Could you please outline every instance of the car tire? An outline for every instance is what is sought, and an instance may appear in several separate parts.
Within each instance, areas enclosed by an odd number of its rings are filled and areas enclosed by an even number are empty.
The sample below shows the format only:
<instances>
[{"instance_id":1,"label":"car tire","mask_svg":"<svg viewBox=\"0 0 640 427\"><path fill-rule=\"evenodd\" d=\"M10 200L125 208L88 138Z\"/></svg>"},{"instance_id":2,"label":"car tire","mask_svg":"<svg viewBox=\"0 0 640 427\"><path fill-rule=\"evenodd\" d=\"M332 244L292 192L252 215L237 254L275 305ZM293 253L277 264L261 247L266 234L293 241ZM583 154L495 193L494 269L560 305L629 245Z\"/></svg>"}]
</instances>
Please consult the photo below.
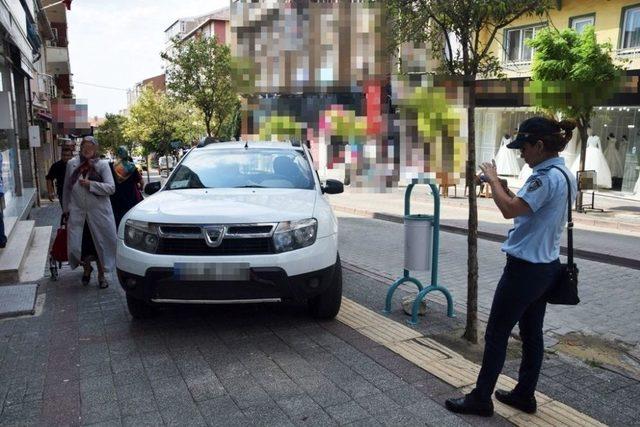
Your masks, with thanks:
<instances>
[{"instance_id":1,"label":"car tire","mask_svg":"<svg viewBox=\"0 0 640 427\"><path fill-rule=\"evenodd\" d=\"M150 304L143 301L139 299L127 295L126 297L128 310L132 317L137 320L150 318L155 314L155 310Z\"/></svg>"},{"instance_id":2,"label":"car tire","mask_svg":"<svg viewBox=\"0 0 640 427\"><path fill-rule=\"evenodd\" d=\"M333 319L338 313L340 309L342 297L342 269L339 254L338 254L332 278L329 287L321 294L308 300L308 306L309 312L314 318L321 319Z\"/></svg>"}]
</instances>

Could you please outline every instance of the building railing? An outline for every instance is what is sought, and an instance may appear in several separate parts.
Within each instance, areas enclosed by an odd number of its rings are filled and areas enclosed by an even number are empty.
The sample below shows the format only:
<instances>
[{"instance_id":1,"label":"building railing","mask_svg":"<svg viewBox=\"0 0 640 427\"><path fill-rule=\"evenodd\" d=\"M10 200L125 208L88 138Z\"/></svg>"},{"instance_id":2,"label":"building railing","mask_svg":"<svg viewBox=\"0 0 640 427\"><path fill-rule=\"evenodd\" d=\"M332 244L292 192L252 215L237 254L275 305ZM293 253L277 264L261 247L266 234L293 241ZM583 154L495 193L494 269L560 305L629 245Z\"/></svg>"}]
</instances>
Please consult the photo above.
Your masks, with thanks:
<instances>
[{"instance_id":1,"label":"building railing","mask_svg":"<svg viewBox=\"0 0 640 427\"><path fill-rule=\"evenodd\" d=\"M616 50L616 55L617 57L626 58L631 58L640 57L640 47L632 47L634 48L630 48L620 49Z\"/></svg>"}]
</instances>

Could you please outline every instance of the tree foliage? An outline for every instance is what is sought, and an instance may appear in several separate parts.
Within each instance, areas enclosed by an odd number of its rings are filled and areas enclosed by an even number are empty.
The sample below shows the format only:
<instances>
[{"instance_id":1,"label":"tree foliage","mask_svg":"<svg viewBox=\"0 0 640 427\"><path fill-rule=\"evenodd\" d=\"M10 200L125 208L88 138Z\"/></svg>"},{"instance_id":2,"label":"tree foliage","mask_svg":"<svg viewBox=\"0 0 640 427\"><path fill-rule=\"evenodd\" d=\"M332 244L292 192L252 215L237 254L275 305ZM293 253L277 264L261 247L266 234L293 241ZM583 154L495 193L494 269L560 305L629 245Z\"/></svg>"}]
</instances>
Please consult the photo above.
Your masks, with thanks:
<instances>
[{"instance_id":1,"label":"tree foliage","mask_svg":"<svg viewBox=\"0 0 640 427\"><path fill-rule=\"evenodd\" d=\"M168 62L167 71L168 88L174 96L183 101L191 104L198 108L202 114L206 130L208 136L220 137L220 133L225 121L234 114L238 99L232 72L233 66L229 47L218 42L217 38L195 37L185 41L175 39L172 49L168 52L162 54L162 58Z\"/></svg>"},{"instance_id":2,"label":"tree foliage","mask_svg":"<svg viewBox=\"0 0 640 427\"><path fill-rule=\"evenodd\" d=\"M593 26L588 26L580 35L573 29L558 30L550 29L539 32L536 37L528 42L531 47L535 49L532 67L532 81L529 87L529 94L533 104L553 114L559 113L576 121L582 142L587 140L586 129L593 114L594 108L612 97L616 91L623 67L613 62L612 55L612 47L610 43L598 44ZM584 170L586 143L581 145L581 170Z\"/></svg>"},{"instance_id":3,"label":"tree foliage","mask_svg":"<svg viewBox=\"0 0 640 427\"><path fill-rule=\"evenodd\" d=\"M392 36L390 46L394 53L405 42L425 43L431 47L432 55L440 64L439 72L455 76L474 78L478 75L491 76L501 75L501 65L492 51L498 32L520 18L534 14L541 15L547 12L554 2L549 0L388 0L387 14Z\"/></svg>"},{"instance_id":4,"label":"tree foliage","mask_svg":"<svg viewBox=\"0 0 640 427\"><path fill-rule=\"evenodd\" d=\"M492 50L499 32L519 18L536 14L541 15L547 12L555 2L551 0L386 0L388 24L385 26L390 29L392 52L398 52L406 41L424 43L431 48L431 54L439 64L439 73L462 81L466 90L468 149L468 157L466 165L466 180L469 188L475 188L474 178L476 173L475 144L475 83L478 76L488 77L500 75L500 64ZM474 191L469 191L468 250L468 265L467 322L464 337L472 342L477 342L477 284L478 280L477 235L478 225L476 196Z\"/></svg>"},{"instance_id":5,"label":"tree foliage","mask_svg":"<svg viewBox=\"0 0 640 427\"><path fill-rule=\"evenodd\" d=\"M102 152L108 152L115 153L118 147L123 145L128 147L130 152L133 150L134 146L133 142L125 134L125 127L127 119L125 116L118 114L113 114L107 113L105 116L105 120L96 130L95 135L100 144L100 148Z\"/></svg>"},{"instance_id":6,"label":"tree foliage","mask_svg":"<svg viewBox=\"0 0 640 427\"><path fill-rule=\"evenodd\" d=\"M131 107L128 119L125 126L125 135L132 140L140 143L144 149L145 155L153 152L163 155L172 152L171 142L178 141L185 143L189 143L199 139L204 133L204 126L199 116L195 114L194 108L150 87L145 87L135 104Z\"/></svg>"}]
</instances>

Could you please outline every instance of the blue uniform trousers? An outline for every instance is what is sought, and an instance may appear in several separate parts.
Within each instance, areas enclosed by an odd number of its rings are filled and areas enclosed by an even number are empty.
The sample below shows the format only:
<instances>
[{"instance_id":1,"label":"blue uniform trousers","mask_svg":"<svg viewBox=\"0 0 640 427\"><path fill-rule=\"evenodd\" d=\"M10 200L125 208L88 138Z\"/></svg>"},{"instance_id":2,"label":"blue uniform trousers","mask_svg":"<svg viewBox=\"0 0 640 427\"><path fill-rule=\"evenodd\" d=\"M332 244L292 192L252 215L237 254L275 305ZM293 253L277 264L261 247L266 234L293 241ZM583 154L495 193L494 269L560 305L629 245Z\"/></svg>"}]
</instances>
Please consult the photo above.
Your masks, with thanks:
<instances>
[{"instance_id":1,"label":"blue uniform trousers","mask_svg":"<svg viewBox=\"0 0 640 427\"><path fill-rule=\"evenodd\" d=\"M508 339L514 326L519 323L520 335L522 342L522 356L517 385L515 391L519 396L530 397L534 394L542 363L544 351L542 328L546 309L545 292L560 278L561 266L559 260L549 263L532 263L507 255L507 263L495 293L485 335L485 346L482 365L473 394L484 400L490 399L505 361Z\"/></svg>"}]
</instances>

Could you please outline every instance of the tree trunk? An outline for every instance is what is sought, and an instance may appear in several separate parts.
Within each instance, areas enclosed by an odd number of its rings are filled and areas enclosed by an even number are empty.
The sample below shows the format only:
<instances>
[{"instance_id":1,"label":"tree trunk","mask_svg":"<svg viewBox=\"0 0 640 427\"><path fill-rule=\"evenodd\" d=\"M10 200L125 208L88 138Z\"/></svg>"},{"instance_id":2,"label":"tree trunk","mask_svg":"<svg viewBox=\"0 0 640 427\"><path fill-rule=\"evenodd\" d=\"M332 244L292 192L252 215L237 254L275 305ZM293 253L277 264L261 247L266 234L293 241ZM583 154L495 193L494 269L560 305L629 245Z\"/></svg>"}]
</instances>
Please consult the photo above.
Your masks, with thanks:
<instances>
[{"instance_id":1,"label":"tree trunk","mask_svg":"<svg viewBox=\"0 0 640 427\"><path fill-rule=\"evenodd\" d=\"M588 137L587 132L588 120L585 116L580 116L577 121L577 126L580 137L580 154L579 171L585 171L586 154L587 142ZM582 205L583 198L583 194L579 191L576 198L576 207Z\"/></svg>"},{"instance_id":2,"label":"tree trunk","mask_svg":"<svg viewBox=\"0 0 640 427\"><path fill-rule=\"evenodd\" d=\"M466 179L469 190L468 195L469 212L468 223L468 265L467 288L467 308L466 327L463 338L474 344L478 342L478 327L477 306L478 284L478 269L477 248L478 228L477 201L475 180L476 170L475 133L475 105L476 99L475 77L464 79L468 97L469 103L467 107L468 141L468 159L466 167Z\"/></svg>"},{"instance_id":3,"label":"tree trunk","mask_svg":"<svg viewBox=\"0 0 640 427\"><path fill-rule=\"evenodd\" d=\"M210 115L205 114L205 124L206 128L207 136L210 137L212 136L212 132L211 125L212 116Z\"/></svg>"}]
</instances>

